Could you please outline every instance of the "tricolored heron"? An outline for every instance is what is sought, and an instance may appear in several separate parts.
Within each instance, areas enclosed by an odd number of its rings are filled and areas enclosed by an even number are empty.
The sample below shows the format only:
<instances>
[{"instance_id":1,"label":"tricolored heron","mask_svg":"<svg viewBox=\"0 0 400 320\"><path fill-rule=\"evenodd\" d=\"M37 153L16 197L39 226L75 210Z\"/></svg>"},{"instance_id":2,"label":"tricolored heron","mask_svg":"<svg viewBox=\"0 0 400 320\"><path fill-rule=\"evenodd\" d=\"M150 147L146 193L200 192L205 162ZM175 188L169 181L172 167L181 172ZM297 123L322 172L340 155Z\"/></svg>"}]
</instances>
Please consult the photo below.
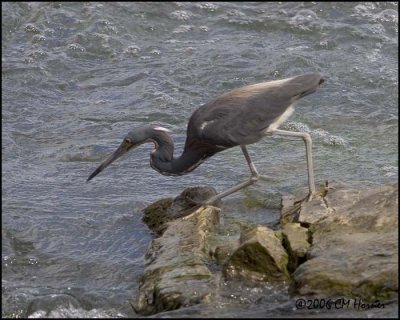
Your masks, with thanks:
<instances>
[{"instance_id":1,"label":"tricolored heron","mask_svg":"<svg viewBox=\"0 0 400 320\"><path fill-rule=\"evenodd\" d=\"M210 198L203 204L211 204L222 198L254 183L258 180L259 175L247 151L247 145L255 143L265 136L275 134L284 136L299 137L305 141L306 149L309 193L310 197L315 191L311 147L312 143L310 135L304 132L294 132L277 129L294 111L293 104L301 98L314 92L324 81L318 73L312 73L284 79L250 85L235 89L218 97L212 101L198 108L191 116L187 128L187 136L182 156L174 158L174 144L169 134L169 130L160 126L148 125L134 129L128 133L117 150L106 159L86 180L89 181L114 161L130 150L146 142L153 142L155 147L150 154L150 165L162 175L183 175L192 171L208 158L217 153L236 146L240 146L249 167L251 175L249 179Z\"/></svg>"}]
</instances>

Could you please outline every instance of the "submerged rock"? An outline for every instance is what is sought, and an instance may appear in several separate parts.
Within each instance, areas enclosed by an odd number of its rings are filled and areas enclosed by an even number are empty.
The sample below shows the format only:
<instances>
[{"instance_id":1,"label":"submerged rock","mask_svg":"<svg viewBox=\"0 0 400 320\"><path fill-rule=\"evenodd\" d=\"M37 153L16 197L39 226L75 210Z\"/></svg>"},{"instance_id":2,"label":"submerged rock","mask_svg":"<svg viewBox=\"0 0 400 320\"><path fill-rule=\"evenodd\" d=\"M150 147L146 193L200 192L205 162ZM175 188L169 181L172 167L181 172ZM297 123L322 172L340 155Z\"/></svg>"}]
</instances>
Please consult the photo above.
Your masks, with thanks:
<instances>
[{"instance_id":1,"label":"submerged rock","mask_svg":"<svg viewBox=\"0 0 400 320\"><path fill-rule=\"evenodd\" d=\"M241 234L240 241L240 245L229 257L224 267L224 274L227 279L238 278L248 280L274 281L287 279L289 275L287 271L288 256L281 243L280 239L276 236L274 231L264 226L258 226L246 232Z\"/></svg>"},{"instance_id":2,"label":"submerged rock","mask_svg":"<svg viewBox=\"0 0 400 320\"><path fill-rule=\"evenodd\" d=\"M385 299L397 294L398 290L398 185L387 185L364 190L352 189L339 189L331 186L325 197L315 199L302 205L297 220L304 225L309 225L309 229L312 233L312 244L307 254L307 261L300 265L293 274L294 279L290 288L291 293L304 295L315 294L331 296L339 296L356 297L368 301L376 299Z\"/></svg>"}]
</instances>

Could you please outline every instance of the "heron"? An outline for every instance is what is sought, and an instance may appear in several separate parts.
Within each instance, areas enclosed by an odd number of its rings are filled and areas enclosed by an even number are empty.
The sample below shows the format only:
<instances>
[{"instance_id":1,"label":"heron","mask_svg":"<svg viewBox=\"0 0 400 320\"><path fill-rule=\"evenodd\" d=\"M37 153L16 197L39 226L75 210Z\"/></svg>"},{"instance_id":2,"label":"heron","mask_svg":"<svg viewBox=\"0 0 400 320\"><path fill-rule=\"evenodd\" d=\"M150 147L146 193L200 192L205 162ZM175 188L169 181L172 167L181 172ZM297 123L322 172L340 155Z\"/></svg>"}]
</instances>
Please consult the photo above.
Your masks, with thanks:
<instances>
[{"instance_id":1,"label":"heron","mask_svg":"<svg viewBox=\"0 0 400 320\"><path fill-rule=\"evenodd\" d=\"M146 125L134 129L127 134L118 148L88 176L87 183L113 162L129 151L142 144L149 142L155 144L150 153L150 164L152 168L164 175L180 176L191 172L207 159L220 152L239 145L250 170L250 178L208 199L202 204L209 205L229 195L253 184L258 180L260 176L248 153L247 146L257 142L265 136L276 135L301 138L305 142L308 177L309 201L315 192L315 188L312 158L312 141L309 133L289 131L279 129L280 125L290 117L294 111L294 105L299 99L316 91L324 81L319 73L311 73L288 78L249 85L228 92L201 106L191 114L187 127L187 135L183 152L179 157L174 157L174 144L170 134L170 130L158 125Z\"/></svg>"}]
</instances>

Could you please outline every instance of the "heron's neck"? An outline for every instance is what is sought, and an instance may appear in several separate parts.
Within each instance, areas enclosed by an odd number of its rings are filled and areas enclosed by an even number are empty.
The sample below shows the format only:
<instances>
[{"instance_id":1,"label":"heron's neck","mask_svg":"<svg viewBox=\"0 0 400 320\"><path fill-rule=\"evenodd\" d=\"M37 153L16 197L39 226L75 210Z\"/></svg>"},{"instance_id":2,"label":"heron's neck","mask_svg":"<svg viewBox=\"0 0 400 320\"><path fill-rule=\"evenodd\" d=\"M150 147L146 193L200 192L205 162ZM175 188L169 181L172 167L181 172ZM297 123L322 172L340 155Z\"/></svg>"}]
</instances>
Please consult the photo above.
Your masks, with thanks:
<instances>
[{"instance_id":1,"label":"heron's neck","mask_svg":"<svg viewBox=\"0 0 400 320\"><path fill-rule=\"evenodd\" d=\"M192 148L185 146L185 150L180 157L174 159L174 144L168 133L164 132L160 132L151 138L155 144L155 149L151 153L150 163L152 168L164 175L183 175L192 171L206 159L214 153L207 152L204 148Z\"/></svg>"}]
</instances>

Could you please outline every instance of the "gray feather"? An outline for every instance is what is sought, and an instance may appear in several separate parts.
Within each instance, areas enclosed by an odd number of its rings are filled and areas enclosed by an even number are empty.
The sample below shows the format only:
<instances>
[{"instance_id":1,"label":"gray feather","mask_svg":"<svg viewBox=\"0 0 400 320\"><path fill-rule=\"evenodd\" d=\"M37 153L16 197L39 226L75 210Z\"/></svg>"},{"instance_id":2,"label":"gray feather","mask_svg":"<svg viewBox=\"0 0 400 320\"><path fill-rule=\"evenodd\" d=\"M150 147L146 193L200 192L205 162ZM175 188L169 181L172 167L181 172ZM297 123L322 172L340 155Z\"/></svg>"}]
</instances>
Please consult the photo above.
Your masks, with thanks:
<instances>
[{"instance_id":1,"label":"gray feather","mask_svg":"<svg viewBox=\"0 0 400 320\"><path fill-rule=\"evenodd\" d=\"M239 145L244 145L253 143L259 140L265 135L264 131L273 123L295 102L302 97L314 92L323 81L318 73L312 73L281 80L266 82L247 86L233 90L198 108L193 114L189 121L187 141L191 141L195 140L200 142L227 148Z\"/></svg>"}]
</instances>

